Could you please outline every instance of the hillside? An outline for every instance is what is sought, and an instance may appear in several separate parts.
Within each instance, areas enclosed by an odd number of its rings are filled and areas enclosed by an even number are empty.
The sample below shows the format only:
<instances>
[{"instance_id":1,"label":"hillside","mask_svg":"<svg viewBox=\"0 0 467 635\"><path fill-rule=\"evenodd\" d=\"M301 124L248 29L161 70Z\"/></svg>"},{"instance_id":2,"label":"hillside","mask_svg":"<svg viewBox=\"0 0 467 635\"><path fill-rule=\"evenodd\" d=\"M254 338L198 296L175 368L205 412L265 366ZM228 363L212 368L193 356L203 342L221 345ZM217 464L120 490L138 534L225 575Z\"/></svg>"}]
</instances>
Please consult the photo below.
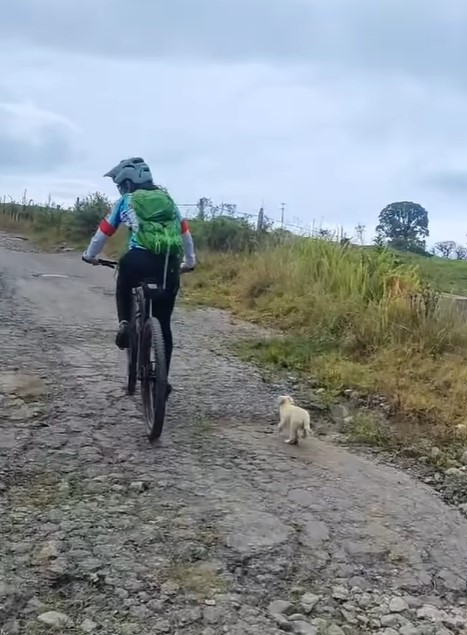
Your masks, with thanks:
<instances>
[{"instance_id":1,"label":"hillside","mask_svg":"<svg viewBox=\"0 0 467 635\"><path fill-rule=\"evenodd\" d=\"M398 253L388 249L362 248L325 239L301 238L282 231L257 231L245 221L229 217L218 217L191 223L199 261L196 273L183 279L185 301L223 308L246 319L276 329L280 336L242 343L239 354L268 367L296 373L322 388L322 398L327 404L351 390L365 397L383 399L396 424L389 434L367 423L355 433L360 440L397 447L428 438L441 447L451 447L455 455L467 434L467 324L459 312L438 303L438 291L467 295L467 263ZM0 210L0 228L25 234L46 247L67 245L81 248L89 239L108 207L108 201L98 194L88 197L73 209L65 211L45 208ZM116 256L124 247L125 234L122 230L110 241L108 253Z\"/></svg>"},{"instance_id":2,"label":"hillside","mask_svg":"<svg viewBox=\"0 0 467 635\"><path fill-rule=\"evenodd\" d=\"M431 257L426 257L413 254L399 254L399 256L403 262L419 267L422 276L438 290L447 293L467 296L467 261L446 259L435 256Z\"/></svg>"}]
</instances>

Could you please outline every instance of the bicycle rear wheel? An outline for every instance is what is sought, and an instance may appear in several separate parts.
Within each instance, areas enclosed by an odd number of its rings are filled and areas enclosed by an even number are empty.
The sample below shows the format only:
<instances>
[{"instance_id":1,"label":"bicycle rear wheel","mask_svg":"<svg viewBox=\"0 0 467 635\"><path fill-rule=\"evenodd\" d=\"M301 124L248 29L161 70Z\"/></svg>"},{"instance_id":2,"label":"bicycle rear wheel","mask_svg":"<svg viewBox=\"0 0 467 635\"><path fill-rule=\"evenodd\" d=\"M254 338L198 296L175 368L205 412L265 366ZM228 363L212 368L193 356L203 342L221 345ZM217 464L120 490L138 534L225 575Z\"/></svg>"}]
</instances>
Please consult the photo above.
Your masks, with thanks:
<instances>
[{"instance_id":1,"label":"bicycle rear wheel","mask_svg":"<svg viewBox=\"0 0 467 635\"><path fill-rule=\"evenodd\" d=\"M142 377L141 386L142 399L146 423L147 434L150 441L154 441L161 437L165 416L168 378L167 374L164 339L159 321L154 317L146 319L143 329L140 354L141 358Z\"/></svg>"}]
</instances>

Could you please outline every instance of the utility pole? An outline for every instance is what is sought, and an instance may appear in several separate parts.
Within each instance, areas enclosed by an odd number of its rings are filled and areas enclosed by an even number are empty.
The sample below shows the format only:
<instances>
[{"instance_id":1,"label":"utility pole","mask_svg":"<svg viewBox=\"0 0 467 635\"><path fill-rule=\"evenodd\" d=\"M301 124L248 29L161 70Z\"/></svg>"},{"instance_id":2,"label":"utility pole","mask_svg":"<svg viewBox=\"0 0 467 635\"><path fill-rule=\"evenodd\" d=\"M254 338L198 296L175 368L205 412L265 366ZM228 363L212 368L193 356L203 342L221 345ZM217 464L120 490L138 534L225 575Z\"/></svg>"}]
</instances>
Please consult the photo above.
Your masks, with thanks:
<instances>
[{"instance_id":1,"label":"utility pole","mask_svg":"<svg viewBox=\"0 0 467 635\"><path fill-rule=\"evenodd\" d=\"M284 229L285 215L285 209L286 205L287 204L283 203L281 205L281 229Z\"/></svg>"}]
</instances>

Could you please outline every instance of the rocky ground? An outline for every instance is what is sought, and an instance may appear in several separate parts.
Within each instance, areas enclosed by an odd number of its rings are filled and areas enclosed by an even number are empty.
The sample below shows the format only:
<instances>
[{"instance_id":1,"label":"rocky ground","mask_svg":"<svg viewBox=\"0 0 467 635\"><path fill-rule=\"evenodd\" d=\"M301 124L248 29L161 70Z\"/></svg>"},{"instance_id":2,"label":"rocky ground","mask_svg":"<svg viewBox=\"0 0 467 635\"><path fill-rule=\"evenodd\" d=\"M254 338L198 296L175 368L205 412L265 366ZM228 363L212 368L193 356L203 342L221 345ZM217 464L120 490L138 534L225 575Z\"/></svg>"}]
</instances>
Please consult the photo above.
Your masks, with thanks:
<instances>
[{"instance_id":1,"label":"rocky ground","mask_svg":"<svg viewBox=\"0 0 467 635\"><path fill-rule=\"evenodd\" d=\"M226 341L250 335L253 327L232 322L225 314L211 310L178 310L175 319L176 347L173 374L174 389L162 442L151 448L146 439L137 401L123 395L124 361L112 343L115 324L112 273L85 265L73 254L48 255L38 253L26 242L0 234L0 601L0 632L4 634L93 633L105 635L200 634L207 635L384 633L388 635L446 635L466 632L467 521L456 509L447 506L432 489L409 474L314 438L297 448L288 447L274 431L274 398L287 387L265 383L254 368L227 354Z\"/></svg>"}]
</instances>

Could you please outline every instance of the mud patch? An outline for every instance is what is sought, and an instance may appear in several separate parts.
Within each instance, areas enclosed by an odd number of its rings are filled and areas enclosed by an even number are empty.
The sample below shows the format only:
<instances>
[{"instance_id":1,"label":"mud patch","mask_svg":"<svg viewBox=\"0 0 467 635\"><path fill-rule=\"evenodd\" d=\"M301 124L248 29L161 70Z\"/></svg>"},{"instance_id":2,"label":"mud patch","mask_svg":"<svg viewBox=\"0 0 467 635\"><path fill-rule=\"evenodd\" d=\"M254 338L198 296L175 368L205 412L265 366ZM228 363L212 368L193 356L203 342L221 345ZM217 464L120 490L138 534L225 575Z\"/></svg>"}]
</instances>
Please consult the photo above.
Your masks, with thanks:
<instances>
[{"instance_id":1,"label":"mud patch","mask_svg":"<svg viewBox=\"0 0 467 635\"><path fill-rule=\"evenodd\" d=\"M44 396L47 392L47 388L45 383L40 377L33 375L17 371L5 371L0 373L0 394L15 395L23 399L34 399Z\"/></svg>"},{"instance_id":2,"label":"mud patch","mask_svg":"<svg viewBox=\"0 0 467 635\"><path fill-rule=\"evenodd\" d=\"M37 403L33 404L27 404L21 399L14 397L4 397L0 395L1 419L12 422L24 422L37 417L42 414L43 411L41 406ZM2 439L2 447L3 445L3 437Z\"/></svg>"},{"instance_id":3,"label":"mud patch","mask_svg":"<svg viewBox=\"0 0 467 635\"><path fill-rule=\"evenodd\" d=\"M35 400L46 395L47 391L47 387L41 378L31 375L19 372L0 372L0 394L15 395L24 400Z\"/></svg>"},{"instance_id":4,"label":"mud patch","mask_svg":"<svg viewBox=\"0 0 467 635\"><path fill-rule=\"evenodd\" d=\"M19 372L2 372L0 375L0 408L2 420L8 422L25 422L40 415L42 411L42 405L38 402L43 402L44 398L47 394L47 387L41 378ZM3 432L2 434L2 447L6 442ZM13 440L13 436L10 440L10 447Z\"/></svg>"}]
</instances>

